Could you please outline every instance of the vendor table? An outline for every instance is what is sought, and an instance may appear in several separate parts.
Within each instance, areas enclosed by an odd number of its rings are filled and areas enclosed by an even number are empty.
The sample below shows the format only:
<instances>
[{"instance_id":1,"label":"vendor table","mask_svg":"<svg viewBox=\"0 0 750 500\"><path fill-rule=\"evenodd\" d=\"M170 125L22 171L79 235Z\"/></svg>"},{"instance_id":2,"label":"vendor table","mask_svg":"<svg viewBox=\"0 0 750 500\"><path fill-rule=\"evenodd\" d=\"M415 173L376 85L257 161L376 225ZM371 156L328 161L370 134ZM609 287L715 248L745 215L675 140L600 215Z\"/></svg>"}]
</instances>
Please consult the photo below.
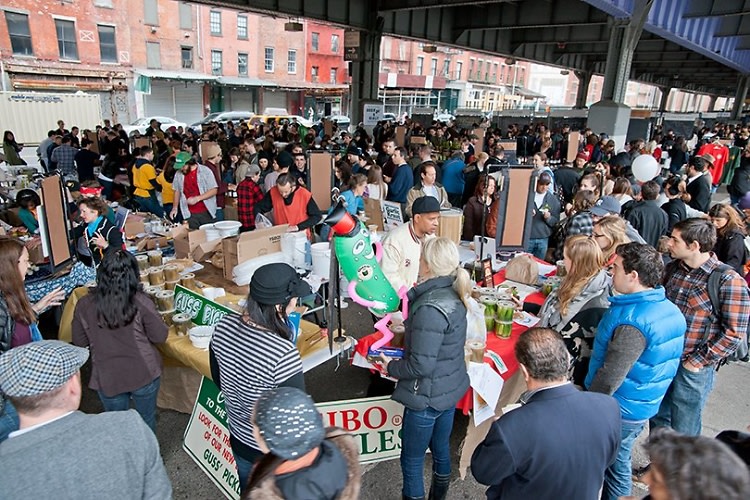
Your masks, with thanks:
<instances>
[{"instance_id":1,"label":"vendor table","mask_svg":"<svg viewBox=\"0 0 750 500\"><path fill-rule=\"evenodd\" d=\"M211 379L208 350L196 349L187 336L177 336L171 327L166 341L156 346L162 354L164 364L159 395L157 403L159 407L187 413L191 413L203 376ZM328 351L328 341L320 341L320 347L305 353L302 357L303 372L306 372L353 347L354 341L351 337L345 337L345 342L333 342L333 352ZM88 287L79 287L74 290L65 305L58 335L59 341L72 342L72 320L77 302L88 293ZM234 292L240 292L245 288L243 296L247 294L247 287L237 287L233 283L225 281L218 270L207 264L204 269L195 273L196 279L212 286L222 286ZM303 319L300 323L300 338L321 331L318 326Z\"/></svg>"}]
</instances>

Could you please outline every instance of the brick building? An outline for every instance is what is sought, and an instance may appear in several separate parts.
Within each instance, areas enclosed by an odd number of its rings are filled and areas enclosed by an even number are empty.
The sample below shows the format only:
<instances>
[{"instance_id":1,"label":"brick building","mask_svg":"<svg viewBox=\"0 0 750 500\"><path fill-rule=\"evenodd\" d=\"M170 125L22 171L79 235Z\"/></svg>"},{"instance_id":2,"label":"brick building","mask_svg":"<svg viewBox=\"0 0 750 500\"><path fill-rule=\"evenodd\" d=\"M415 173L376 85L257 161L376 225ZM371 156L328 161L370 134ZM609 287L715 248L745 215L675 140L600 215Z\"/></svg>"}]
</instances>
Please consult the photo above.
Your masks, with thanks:
<instances>
[{"instance_id":1,"label":"brick building","mask_svg":"<svg viewBox=\"0 0 750 500\"><path fill-rule=\"evenodd\" d=\"M348 108L349 88L349 76L348 63L344 61L343 53L344 41L344 30L336 27L307 20L305 24L306 40L306 54L305 81L311 84L305 95L305 116L310 117L310 110L315 117L333 115L346 114Z\"/></svg>"}]
</instances>

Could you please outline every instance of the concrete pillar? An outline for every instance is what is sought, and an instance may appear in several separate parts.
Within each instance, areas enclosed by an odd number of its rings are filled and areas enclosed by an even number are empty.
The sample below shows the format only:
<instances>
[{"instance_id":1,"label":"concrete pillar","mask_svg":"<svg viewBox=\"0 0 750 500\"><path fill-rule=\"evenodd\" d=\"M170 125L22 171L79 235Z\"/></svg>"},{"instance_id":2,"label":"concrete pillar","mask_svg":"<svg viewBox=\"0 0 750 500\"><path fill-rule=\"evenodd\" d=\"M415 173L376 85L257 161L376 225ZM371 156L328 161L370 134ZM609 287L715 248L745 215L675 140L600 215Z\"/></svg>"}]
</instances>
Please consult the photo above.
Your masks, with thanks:
<instances>
[{"instance_id":1,"label":"concrete pillar","mask_svg":"<svg viewBox=\"0 0 750 500\"><path fill-rule=\"evenodd\" d=\"M352 62L351 104L350 111L351 124L355 127L361 122L363 102L378 101L379 64L380 60L380 46L382 38L383 17L377 17L374 13L370 16L371 25L367 31L362 31L360 41L360 60Z\"/></svg>"},{"instance_id":2,"label":"concrete pillar","mask_svg":"<svg viewBox=\"0 0 750 500\"><path fill-rule=\"evenodd\" d=\"M592 71L575 71L574 74L579 80L576 99L574 109L585 109L588 92L592 75Z\"/></svg>"},{"instance_id":3,"label":"concrete pillar","mask_svg":"<svg viewBox=\"0 0 750 500\"><path fill-rule=\"evenodd\" d=\"M708 112L713 112L715 109L716 104L718 96L714 95L709 96Z\"/></svg>"},{"instance_id":4,"label":"concrete pillar","mask_svg":"<svg viewBox=\"0 0 750 500\"><path fill-rule=\"evenodd\" d=\"M748 91L748 86L750 83L750 78L746 75L739 76L739 78L737 91L732 109L731 116L732 120L740 120L742 117L742 112Z\"/></svg>"},{"instance_id":5,"label":"concrete pillar","mask_svg":"<svg viewBox=\"0 0 750 500\"><path fill-rule=\"evenodd\" d=\"M663 112L667 111L667 107L670 95L672 88L670 87L665 87L661 89L662 93L660 102L659 107L659 112Z\"/></svg>"}]
</instances>

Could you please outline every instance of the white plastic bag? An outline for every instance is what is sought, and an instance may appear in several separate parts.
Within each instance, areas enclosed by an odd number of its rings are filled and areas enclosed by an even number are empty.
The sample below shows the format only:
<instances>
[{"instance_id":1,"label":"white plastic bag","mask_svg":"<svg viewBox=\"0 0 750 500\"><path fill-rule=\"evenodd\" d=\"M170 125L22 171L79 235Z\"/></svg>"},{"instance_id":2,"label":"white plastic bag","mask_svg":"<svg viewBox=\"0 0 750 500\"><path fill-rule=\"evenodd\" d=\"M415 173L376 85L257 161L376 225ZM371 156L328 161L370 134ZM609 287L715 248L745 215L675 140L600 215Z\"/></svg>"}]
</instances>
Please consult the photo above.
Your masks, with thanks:
<instances>
[{"instance_id":1,"label":"white plastic bag","mask_svg":"<svg viewBox=\"0 0 750 500\"><path fill-rule=\"evenodd\" d=\"M484 314L485 306L470 296L467 301L467 311L466 315L467 323L467 332L466 341L478 340L484 342L486 341L487 332Z\"/></svg>"},{"instance_id":2,"label":"white plastic bag","mask_svg":"<svg viewBox=\"0 0 750 500\"><path fill-rule=\"evenodd\" d=\"M268 228L272 227L273 223L266 216L262 214L257 214L255 220L255 224L257 229Z\"/></svg>"}]
</instances>

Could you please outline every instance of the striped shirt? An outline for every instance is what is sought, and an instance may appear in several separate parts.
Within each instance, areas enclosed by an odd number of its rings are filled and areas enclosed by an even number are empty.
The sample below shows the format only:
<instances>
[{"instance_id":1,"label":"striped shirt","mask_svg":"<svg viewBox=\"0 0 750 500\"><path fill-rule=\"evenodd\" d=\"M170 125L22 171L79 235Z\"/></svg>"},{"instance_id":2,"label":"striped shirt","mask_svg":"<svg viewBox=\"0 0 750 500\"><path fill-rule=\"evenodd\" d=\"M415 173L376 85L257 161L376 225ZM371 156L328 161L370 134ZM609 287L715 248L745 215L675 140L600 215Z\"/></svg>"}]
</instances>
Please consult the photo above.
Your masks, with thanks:
<instances>
[{"instance_id":1,"label":"striped shirt","mask_svg":"<svg viewBox=\"0 0 750 500\"><path fill-rule=\"evenodd\" d=\"M253 434L252 412L257 400L262 393L275 388L293 376L302 372L301 358L295 344L273 333L248 325L235 313L223 318L216 326L211 345L219 367L220 382L226 405L230 430L233 437L257 450L258 445Z\"/></svg>"},{"instance_id":2,"label":"striped shirt","mask_svg":"<svg viewBox=\"0 0 750 500\"><path fill-rule=\"evenodd\" d=\"M720 263L712 252L711 257L701 266L693 270L680 261L675 261L669 264L665 271L665 280L664 284L667 298L681 310L687 321L686 336L682 359L702 367L716 364L736 350L742 339L742 334L747 331L748 321L750 317L750 299L745 281L733 269L723 273L720 281L719 300L726 330L721 331L718 321L711 323L710 316L712 309L707 287L709 275ZM708 341L703 343L705 328L709 328Z\"/></svg>"}]
</instances>

